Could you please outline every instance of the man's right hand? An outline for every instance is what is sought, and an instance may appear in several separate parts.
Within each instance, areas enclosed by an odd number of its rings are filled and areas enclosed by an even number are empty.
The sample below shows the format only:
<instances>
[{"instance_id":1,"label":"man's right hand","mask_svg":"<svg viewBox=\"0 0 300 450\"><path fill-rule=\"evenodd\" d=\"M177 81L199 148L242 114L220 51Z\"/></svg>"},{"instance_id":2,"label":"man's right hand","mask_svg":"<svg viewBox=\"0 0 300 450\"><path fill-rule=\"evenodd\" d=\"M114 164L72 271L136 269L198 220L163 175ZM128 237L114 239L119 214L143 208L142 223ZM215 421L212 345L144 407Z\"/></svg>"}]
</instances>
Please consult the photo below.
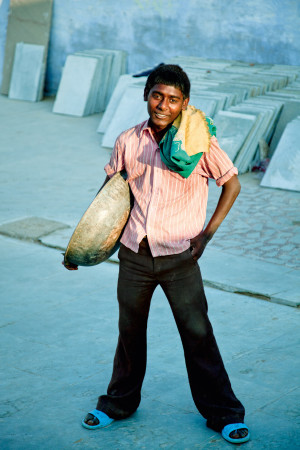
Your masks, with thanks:
<instances>
[{"instance_id":1,"label":"man's right hand","mask_svg":"<svg viewBox=\"0 0 300 450\"><path fill-rule=\"evenodd\" d=\"M209 242L210 238L203 230L200 234L190 240L191 247L192 251L192 256L195 261L196 261L200 258L204 251L208 242Z\"/></svg>"},{"instance_id":2,"label":"man's right hand","mask_svg":"<svg viewBox=\"0 0 300 450\"><path fill-rule=\"evenodd\" d=\"M78 270L78 266L72 263L66 261L62 261L62 265L64 265L64 267L68 270Z\"/></svg>"}]
</instances>

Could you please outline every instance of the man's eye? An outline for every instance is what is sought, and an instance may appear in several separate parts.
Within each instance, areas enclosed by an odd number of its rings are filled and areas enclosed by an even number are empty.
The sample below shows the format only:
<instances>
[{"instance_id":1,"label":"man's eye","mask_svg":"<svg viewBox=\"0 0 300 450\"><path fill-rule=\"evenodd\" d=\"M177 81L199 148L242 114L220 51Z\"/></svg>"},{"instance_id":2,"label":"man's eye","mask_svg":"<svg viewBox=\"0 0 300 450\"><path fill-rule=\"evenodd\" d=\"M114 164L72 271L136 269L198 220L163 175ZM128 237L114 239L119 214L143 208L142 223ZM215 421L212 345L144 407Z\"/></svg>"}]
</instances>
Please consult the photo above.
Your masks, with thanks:
<instances>
[{"instance_id":1,"label":"man's eye","mask_svg":"<svg viewBox=\"0 0 300 450\"><path fill-rule=\"evenodd\" d=\"M159 99L160 97L160 95L158 94L153 94L153 98L155 99Z\"/></svg>"}]
</instances>

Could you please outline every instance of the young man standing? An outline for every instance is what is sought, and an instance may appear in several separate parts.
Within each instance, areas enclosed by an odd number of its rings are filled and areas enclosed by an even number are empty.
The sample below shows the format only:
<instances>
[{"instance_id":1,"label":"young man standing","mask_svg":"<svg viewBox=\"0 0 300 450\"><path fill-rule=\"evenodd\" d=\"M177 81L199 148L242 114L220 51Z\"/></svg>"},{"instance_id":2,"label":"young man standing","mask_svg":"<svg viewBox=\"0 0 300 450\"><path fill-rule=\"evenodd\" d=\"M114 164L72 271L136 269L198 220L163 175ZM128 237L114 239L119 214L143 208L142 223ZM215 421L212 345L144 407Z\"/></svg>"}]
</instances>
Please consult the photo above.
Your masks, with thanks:
<instances>
[{"instance_id":1,"label":"young man standing","mask_svg":"<svg viewBox=\"0 0 300 450\"><path fill-rule=\"evenodd\" d=\"M138 408L141 398L141 390L146 368L146 330L151 298L157 284L161 286L169 302L181 337L192 395L197 408L207 421L207 426L221 433L228 442L243 443L249 439L248 429L244 423L244 407L234 394L217 346L207 312L207 304L200 271L197 260L231 208L240 190L236 169L226 154L220 148L209 120L199 111L189 105L190 82L186 74L178 65L162 65L149 74L143 97L148 104L149 120L124 132L118 137L109 163L105 166L107 180L117 172L126 169L130 187L134 197L134 206L122 237L119 255L120 263L118 285L119 319L119 338L114 361L113 374L106 394L99 397L97 407L86 416L82 423L84 427L91 429L103 427L116 420L128 417ZM204 230L209 178L215 179L218 186L223 186L218 205Z\"/></svg>"}]
</instances>

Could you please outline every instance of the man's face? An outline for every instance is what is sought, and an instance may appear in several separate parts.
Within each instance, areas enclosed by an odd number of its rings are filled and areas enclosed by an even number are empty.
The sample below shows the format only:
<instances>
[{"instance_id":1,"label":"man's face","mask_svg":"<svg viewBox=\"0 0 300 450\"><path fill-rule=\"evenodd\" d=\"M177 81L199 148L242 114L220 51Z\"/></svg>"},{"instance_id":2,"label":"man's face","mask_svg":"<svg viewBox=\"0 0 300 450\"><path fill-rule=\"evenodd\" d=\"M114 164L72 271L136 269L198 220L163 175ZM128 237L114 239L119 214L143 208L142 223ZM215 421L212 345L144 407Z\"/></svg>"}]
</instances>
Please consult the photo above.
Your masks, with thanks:
<instances>
[{"instance_id":1,"label":"man's face","mask_svg":"<svg viewBox=\"0 0 300 450\"><path fill-rule=\"evenodd\" d=\"M147 97L146 92L144 98L148 103L148 112L151 120L151 124L155 131L160 131L167 127L177 118L181 111L186 109L188 104L189 98L184 99L181 90L175 87L162 84L155 84L150 91Z\"/></svg>"}]
</instances>

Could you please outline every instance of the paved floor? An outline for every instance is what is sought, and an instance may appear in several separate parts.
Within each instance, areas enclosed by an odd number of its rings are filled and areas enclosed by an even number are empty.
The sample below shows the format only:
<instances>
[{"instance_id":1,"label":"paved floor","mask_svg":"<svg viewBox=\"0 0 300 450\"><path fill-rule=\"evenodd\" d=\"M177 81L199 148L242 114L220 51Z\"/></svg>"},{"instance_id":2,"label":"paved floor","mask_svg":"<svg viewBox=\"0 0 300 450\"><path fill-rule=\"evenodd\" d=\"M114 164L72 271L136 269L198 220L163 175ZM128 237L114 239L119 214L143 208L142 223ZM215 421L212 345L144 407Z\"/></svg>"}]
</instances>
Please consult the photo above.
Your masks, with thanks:
<instances>
[{"instance_id":1,"label":"paved floor","mask_svg":"<svg viewBox=\"0 0 300 450\"><path fill-rule=\"evenodd\" d=\"M250 173L241 175L242 189L234 208L216 235L211 244L217 248L230 254L248 257L283 266L300 269L300 196L298 192L276 189L264 188L259 185L263 173ZM211 198L214 198L218 188L211 184ZM212 212L213 200L208 209L208 214Z\"/></svg>"},{"instance_id":2,"label":"paved floor","mask_svg":"<svg viewBox=\"0 0 300 450\"><path fill-rule=\"evenodd\" d=\"M140 408L130 419L115 423L105 430L87 431L79 423L87 411L94 408L97 396L105 391L111 373L112 359L117 337L116 283L118 266L110 262L68 273L61 265L61 251L73 229L104 179L103 167L109 156L109 151L100 148L101 138L95 131L100 119L99 114L81 119L51 114L52 100L34 104L9 100L0 96L0 193L0 245L1 249L0 278L1 309L0 314L1 391L0 449L68 449L72 448L103 449L223 449L232 447L218 435L205 427L205 422L196 411L189 390L180 341L166 300L159 289L155 292L150 314L148 336L148 366ZM299 209L295 208L300 195L291 192L260 188L257 173L241 176L242 192L235 206L199 262L206 283L210 315L220 348L235 391L246 407L248 424L251 428L252 440L243 447L250 449L294 449L299 447L300 428L299 415L299 309L288 305L299 305L298 270L294 251L299 247ZM210 212L219 192L212 184L209 205ZM6 235L14 232L20 237L12 239ZM254 228L261 223L262 229Z\"/></svg>"}]
</instances>

